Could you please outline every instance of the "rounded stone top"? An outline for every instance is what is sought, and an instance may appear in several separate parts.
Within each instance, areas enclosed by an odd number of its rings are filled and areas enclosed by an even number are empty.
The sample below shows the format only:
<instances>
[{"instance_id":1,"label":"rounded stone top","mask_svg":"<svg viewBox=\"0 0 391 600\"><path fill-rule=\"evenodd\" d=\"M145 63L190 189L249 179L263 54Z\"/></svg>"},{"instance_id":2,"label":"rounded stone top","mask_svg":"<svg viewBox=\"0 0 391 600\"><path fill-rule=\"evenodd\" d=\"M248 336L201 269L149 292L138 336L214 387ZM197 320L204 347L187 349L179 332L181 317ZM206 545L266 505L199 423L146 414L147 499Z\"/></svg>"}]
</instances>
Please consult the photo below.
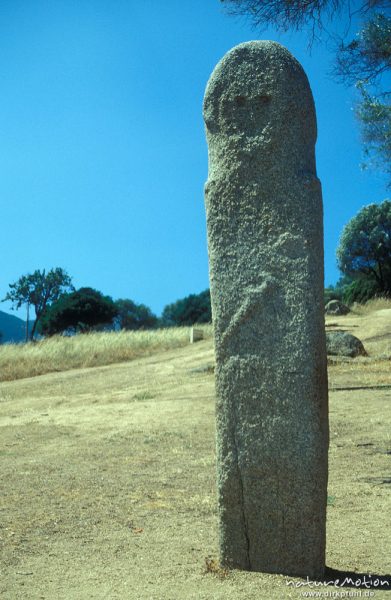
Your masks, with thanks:
<instances>
[{"instance_id":1,"label":"rounded stone top","mask_svg":"<svg viewBox=\"0 0 391 600\"><path fill-rule=\"evenodd\" d=\"M227 135L244 134L250 137L272 138L276 141L294 137L301 143L305 142L316 143L316 122L314 105L311 90L305 73L301 65L286 48L274 41L260 40L242 43L232 49L220 60L209 79L204 98L203 113L208 135L219 134Z\"/></svg>"}]
</instances>

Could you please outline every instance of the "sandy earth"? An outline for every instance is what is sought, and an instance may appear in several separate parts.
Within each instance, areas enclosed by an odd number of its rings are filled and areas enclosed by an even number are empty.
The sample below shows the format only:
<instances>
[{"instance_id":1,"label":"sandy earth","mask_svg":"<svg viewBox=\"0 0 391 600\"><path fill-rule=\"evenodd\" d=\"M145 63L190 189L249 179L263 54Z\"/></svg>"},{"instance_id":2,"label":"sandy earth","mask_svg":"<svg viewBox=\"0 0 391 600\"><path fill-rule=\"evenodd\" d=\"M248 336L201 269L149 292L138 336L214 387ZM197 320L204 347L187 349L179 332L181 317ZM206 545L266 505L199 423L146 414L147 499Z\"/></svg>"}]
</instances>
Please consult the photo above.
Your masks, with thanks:
<instances>
[{"instance_id":1,"label":"sandy earth","mask_svg":"<svg viewBox=\"0 0 391 600\"><path fill-rule=\"evenodd\" d=\"M225 574L214 567L218 555L214 463L214 405L213 346L208 340L190 346L125 364L53 374L0 384L1 472L0 527L1 567L0 600L33 599L63 600L84 599L115 600L228 599L251 600L304 597L302 592L317 591L324 597L337 587L293 587L284 576L234 571ZM330 465L327 562L329 569L328 580L343 579L349 571L353 580L366 578L374 584L377 576L388 582L389 591L349 587L343 589L360 597L391 598L390 529L391 459L391 363L389 359L376 360L372 357L391 350L391 311L369 317L349 316L330 320L362 338L372 358L346 361L329 367L330 390ZM294 580L295 586L305 581Z\"/></svg>"}]
</instances>

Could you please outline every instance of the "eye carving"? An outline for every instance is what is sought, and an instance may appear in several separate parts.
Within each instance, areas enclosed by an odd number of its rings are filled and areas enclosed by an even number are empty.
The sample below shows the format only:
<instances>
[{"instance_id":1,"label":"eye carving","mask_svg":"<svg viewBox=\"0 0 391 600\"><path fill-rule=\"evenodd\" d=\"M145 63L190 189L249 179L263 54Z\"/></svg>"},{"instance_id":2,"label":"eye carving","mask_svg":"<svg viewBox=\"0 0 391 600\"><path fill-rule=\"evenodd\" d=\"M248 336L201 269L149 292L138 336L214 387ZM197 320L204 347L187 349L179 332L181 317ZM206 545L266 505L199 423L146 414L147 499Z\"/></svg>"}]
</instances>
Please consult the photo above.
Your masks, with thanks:
<instances>
[{"instance_id":1,"label":"eye carving","mask_svg":"<svg viewBox=\"0 0 391 600\"><path fill-rule=\"evenodd\" d=\"M251 105L257 109L260 109L269 104L271 100L271 97L267 95L260 95L249 99L250 107ZM235 96L235 103L237 107L243 107L247 104L248 100L245 96Z\"/></svg>"},{"instance_id":2,"label":"eye carving","mask_svg":"<svg viewBox=\"0 0 391 600\"><path fill-rule=\"evenodd\" d=\"M256 104L258 107L262 107L269 104L271 100L271 97L267 95L261 95L256 98Z\"/></svg>"}]
</instances>

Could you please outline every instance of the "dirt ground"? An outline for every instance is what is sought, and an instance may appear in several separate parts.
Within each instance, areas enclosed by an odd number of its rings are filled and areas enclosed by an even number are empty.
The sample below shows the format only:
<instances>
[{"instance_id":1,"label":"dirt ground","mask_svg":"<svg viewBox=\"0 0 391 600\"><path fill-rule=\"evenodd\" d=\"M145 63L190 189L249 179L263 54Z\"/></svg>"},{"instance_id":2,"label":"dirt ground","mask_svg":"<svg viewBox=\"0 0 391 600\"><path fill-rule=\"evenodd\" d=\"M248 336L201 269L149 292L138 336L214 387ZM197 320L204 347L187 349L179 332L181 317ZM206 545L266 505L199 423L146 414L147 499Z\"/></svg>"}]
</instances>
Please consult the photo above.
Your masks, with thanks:
<instances>
[{"instance_id":1,"label":"dirt ground","mask_svg":"<svg viewBox=\"0 0 391 600\"><path fill-rule=\"evenodd\" d=\"M213 347L208 340L190 346L119 365L52 374L0 384L1 472L0 525L1 568L0 600L32 599L59 600L134 600L217 599L254 600L304 597L304 593L315 592L326 598L342 588L303 585L306 581L281 576L215 569L218 549L215 490ZM391 311L381 311L369 317L348 316L329 319L329 326L347 329L362 339L371 356L329 365L330 403L330 460L327 559L329 582L350 575L353 582L372 581L372 589L348 587L342 589L352 597L391 598L390 529L391 457L390 425L391 377L391 349ZM389 582L381 591L375 586L376 578Z\"/></svg>"}]
</instances>

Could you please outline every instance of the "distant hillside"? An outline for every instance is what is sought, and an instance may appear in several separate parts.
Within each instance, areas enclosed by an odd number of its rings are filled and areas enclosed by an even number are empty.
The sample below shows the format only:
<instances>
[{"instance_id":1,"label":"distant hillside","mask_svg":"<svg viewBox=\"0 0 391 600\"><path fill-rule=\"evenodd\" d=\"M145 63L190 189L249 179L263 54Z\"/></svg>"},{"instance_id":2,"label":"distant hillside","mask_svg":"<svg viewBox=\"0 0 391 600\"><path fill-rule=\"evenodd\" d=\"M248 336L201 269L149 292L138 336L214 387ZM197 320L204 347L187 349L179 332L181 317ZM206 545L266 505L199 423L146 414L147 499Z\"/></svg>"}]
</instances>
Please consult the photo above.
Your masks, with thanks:
<instances>
[{"instance_id":1,"label":"distant hillside","mask_svg":"<svg viewBox=\"0 0 391 600\"><path fill-rule=\"evenodd\" d=\"M1 311L0 312L0 334L2 334L0 337L0 343L11 342L20 342L25 340L25 322L19 318Z\"/></svg>"}]
</instances>

